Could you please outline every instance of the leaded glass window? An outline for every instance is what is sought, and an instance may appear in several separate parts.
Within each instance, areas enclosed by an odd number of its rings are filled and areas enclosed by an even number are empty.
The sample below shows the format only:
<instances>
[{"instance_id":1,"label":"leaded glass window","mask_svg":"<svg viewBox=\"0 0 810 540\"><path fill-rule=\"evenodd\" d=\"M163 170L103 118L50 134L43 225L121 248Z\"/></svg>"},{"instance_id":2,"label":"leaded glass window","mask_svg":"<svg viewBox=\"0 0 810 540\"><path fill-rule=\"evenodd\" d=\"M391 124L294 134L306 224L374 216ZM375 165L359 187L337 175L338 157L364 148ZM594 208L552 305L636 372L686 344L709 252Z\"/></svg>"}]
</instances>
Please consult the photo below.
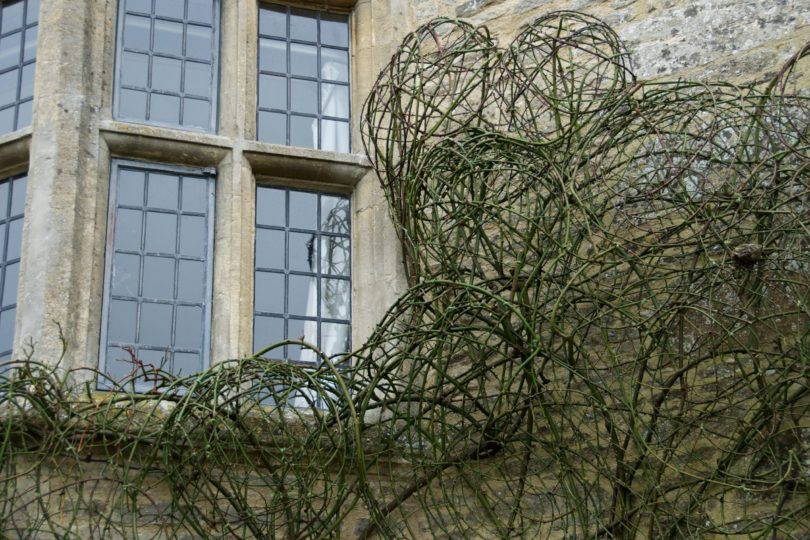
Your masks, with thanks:
<instances>
[{"instance_id":1,"label":"leaded glass window","mask_svg":"<svg viewBox=\"0 0 810 540\"><path fill-rule=\"evenodd\" d=\"M115 161L112 172L102 336L102 370L111 382L134 378L137 388L149 388L149 381L138 375L141 365L159 368L178 376L189 375L200 371L208 365L210 321L213 226L213 175L209 172Z\"/></svg>"},{"instance_id":2,"label":"leaded glass window","mask_svg":"<svg viewBox=\"0 0 810 540\"><path fill-rule=\"evenodd\" d=\"M32 107L39 11L39 0L0 1L0 135L21 129L31 124Z\"/></svg>"},{"instance_id":3,"label":"leaded glass window","mask_svg":"<svg viewBox=\"0 0 810 540\"><path fill-rule=\"evenodd\" d=\"M16 317L16 303L20 264L23 218L27 177L23 175L7 179L0 182L0 256L0 324L0 363L11 359Z\"/></svg>"},{"instance_id":4,"label":"leaded glass window","mask_svg":"<svg viewBox=\"0 0 810 540\"><path fill-rule=\"evenodd\" d=\"M342 152L350 152L349 29L347 16L275 5L262 5L260 9L259 31L257 139L266 142Z\"/></svg>"},{"instance_id":5,"label":"leaded glass window","mask_svg":"<svg viewBox=\"0 0 810 540\"><path fill-rule=\"evenodd\" d=\"M121 0L118 27L115 115L118 119L205 131L215 131L217 94L219 31L219 0Z\"/></svg>"}]
</instances>

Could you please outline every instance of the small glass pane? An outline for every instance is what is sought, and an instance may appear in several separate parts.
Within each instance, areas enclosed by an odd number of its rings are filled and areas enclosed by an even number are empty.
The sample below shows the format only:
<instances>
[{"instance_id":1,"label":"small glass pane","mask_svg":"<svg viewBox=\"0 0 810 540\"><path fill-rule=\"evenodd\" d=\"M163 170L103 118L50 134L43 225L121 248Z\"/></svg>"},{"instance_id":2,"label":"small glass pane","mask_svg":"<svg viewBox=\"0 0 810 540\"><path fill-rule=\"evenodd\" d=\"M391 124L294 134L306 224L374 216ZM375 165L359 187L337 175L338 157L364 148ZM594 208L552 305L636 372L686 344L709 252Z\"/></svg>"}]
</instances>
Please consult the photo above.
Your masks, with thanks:
<instances>
[{"instance_id":1,"label":"small glass pane","mask_svg":"<svg viewBox=\"0 0 810 540\"><path fill-rule=\"evenodd\" d=\"M348 23L346 17L327 13L321 13L321 43L325 45L330 45L342 47L348 47Z\"/></svg>"},{"instance_id":2,"label":"small glass pane","mask_svg":"<svg viewBox=\"0 0 810 540\"><path fill-rule=\"evenodd\" d=\"M12 304L16 304L17 292L19 276L19 263L12 263L14 264L7 265L5 269L5 280L3 285L2 298L2 305L7 306Z\"/></svg>"},{"instance_id":3,"label":"small glass pane","mask_svg":"<svg viewBox=\"0 0 810 540\"><path fill-rule=\"evenodd\" d=\"M143 17L132 15L126 15L124 19L124 26L123 41L124 47L145 50L150 50L150 36L151 18Z\"/></svg>"},{"instance_id":4,"label":"small glass pane","mask_svg":"<svg viewBox=\"0 0 810 540\"><path fill-rule=\"evenodd\" d=\"M32 101L30 100L19 104L18 111L18 120L17 124L18 130L31 124L32 105Z\"/></svg>"},{"instance_id":5,"label":"small glass pane","mask_svg":"<svg viewBox=\"0 0 810 540\"><path fill-rule=\"evenodd\" d=\"M179 93L181 88L181 74L182 64L180 60L160 57L153 57L152 76L152 83L151 88L157 90Z\"/></svg>"},{"instance_id":6,"label":"small glass pane","mask_svg":"<svg viewBox=\"0 0 810 540\"><path fill-rule=\"evenodd\" d=\"M291 68L290 70L293 75L312 77L317 77L317 47L313 45L307 45L292 43L290 46L290 58Z\"/></svg>"},{"instance_id":7,"label":"small glass pane","mask_svg":"<svg viewBox=\"0 0 810 540\"><path fill-rule=\"evenodd\" d=\"M211 123L210 112L210 105L208 101L188 98L184 99L183 120L182 125L204 129L209 127Z\"/></svg>"},{"instance_id":8,"label":"small glass pane","mask_svg":"<svg viewBox=\"0 0 810 540\"><path fill-rule=\"evenodd\" d=\"M316 235L313 233L290 233L289 240L289 269L296 271L317 273L318 257Z\"/></svg>"},{"instance_id":9,"label":"small glass pane","mask_svg":"<svg viewBox=\"0 0 810 540\"><path fill-rule=\"evenodd\" d=\"M262 38L260 40L259 63L259 69L262 71L269 71L283 73L287 74L287 51L286 42L275 40Z\"/></svg>"},{"instance_id":10,"label":"small glass pane","mask_svg":"<svg viewBox=\"0 0 810 540\"><path fill-rule=\"evenodd\" d=\"M150 120L157 122L175 125L179 123L180 103L180 98L175 96L162 95L153 93L151 96Z\"/></svg>"},{"instance_id":11,"label":"small glass pane","mask_svg":"<svg viewBox=\"0 0 810 540\"><path fill-rule=\"evenodd\" d=\"M290 119L290 145L309 148L316 148L318 139L317 120L316 118L292 115Z\"/></svg>"},{"instance_id":12,"label":"small glass pane","mask_svg":"<svg viewBox=\"0 0 810 540\"><path fill-rule=\"evenodd\" d=\"M316 230L318 221L317 216L318 194L296 191L290 191L290 228Z\"/></svg>"},{"instance_id":13,"label":"small glass pane","mask_svg":"<svg viewBox=\"0 0 810 540\"><path fill-rule=\"evenodd\" d=\"M145 88L148 86L148 68L149 56L144 54L129 52L123 52L121 59L121 81L123 85Z\"/></svg>"},{"instance_id":14,"label":"small glass pane","mask_svg":"<svg viewBox=\"0 0 810 540\"><path fill-rule=\"evenodd\" d=\"M187 36L186 55L192 58L196 58L204 60L211 60L212 56L212 41L213 35L211 27L192 25L190 23L187 27Z\"/></svg>"},{"instance_id":15,"label":"small glass pane","mask_svg":"<svg viewBox=\"0 0 810 540\"><path fill-rule=\"evenodd\" d=\"M141 226L142 212L136 210L120 209L116 213L116 221L114 226L115 232L114 242L116 249L137 251L141 249Z\"/></svg>"},{"instance_id":16,"label":"small glass pane","mask_svg":"<svg viewBox=\"0 0 810 540\"><path fill-rule=\"evenodd\" d=\"M180 245L179 253L182 255L203 258L205 254L206 239L205 238L206 233L205 218L196 216L184 216L181 216Z\"/></svg>"},{"instance_id":17,"label":"small glass pane","mask_svg":"<svg viewBox=\"0 0 810 540\"><path fill-rule=\"evenodd\" d=\"M272 113L263 111L259 111L258 116L258 140L265 142L276 144L286 144L286 115L281 113Z\"/></svg>"},{"instance_id":18,"label":"small glass pane","mask_svg":"<svg viewBox=\"0 0 810 540\"><path fill-rule=\"evenodd\" d=\"M12 350L15 326L16 309L14 308L0 313L0 351L7 351Z\"/></svg>"},{"instance_id":19,"label":"small glass pane","mask_svg":"<svg viewBox=\"0 0 810 540\"><path fill-rule=\"evenodd\" d=\"M276 269L284 269L284 254L285 250L284 235L284 231L279 231L263 229L257 229L256 234L256 244L255 263L256 267Z\"/></svg>"},{"instance_id":20,"label":"small glass pane","mask_svg":"<svg viewBox=\"0 0 810 540\"><path fill-rule=\"evenodd\" d=\"M119 205L143 206L144 198L144 183L145 181L143 172L124 169L119 169L118 175L117 198Z\"/></svg>"},{"instance_id":21,"label":"small glass pane","mask_svg":"<svg viewBox=\"0 0 810 540\"><path fill-rule=\"evenodd\" d=\"M145 256L144 260L143 281L143 297L162 300L170 300L174 299L174 270L175 262L173 258Z\"/></svg>"},{"instance_id":22,"label":"small glass pane","mask_svg":"<svg viewBox=\"0 0 810 540\"><path fill-rule=\"evenodd\" d=\"M315 17L315 12L303 10L292 9L290 16L290 35L291 39L301 40L315 42L317 41L317 21Z\"/></svg>"},{"instance_id":23,"label":"small glass pane","mask_svg":"<svg viewBox=\"0 0 810 540\"><path fill-rule=\"evenodd\" d=\"M258 316L254 318L253 339L253 348L254 352L258 351L284 339L284 321L280 318L275 318ZM282 351L277 349L268 353L268 356L272 358L279 358L283 356Z\"/></svg>"},{"instance_id":24,"label":"small glass pane","mask_svg":"<svg viewBox=\"0 0 810 540\"><path fill-rule=\"evenodd\" d=\"M137 120L146 120L146 93L140 91L121 89L119 95L119 115L121 118Z\"/></svg>"},{"instance_id":25,"label":"small glass pane","mask_svg":"<svg viewBox=\"0 0 810 540\"><path fill-rule=\"evenodd\" d=\"M321 292L321 316L325 318L336 319L343 319L348 320L350 317L349 307L350 291L350 282L347 280L329 279L323 279L321 283L322 287Z\"/></svg>"},{"instance_id":26,"label":"small glass pane","mask_svg":"<svg viewBox=\"0 0 810 540\"><path fill-rule=\"evenodd\" d=\"M317 332L318 326L316 321L312 321L296 319L290 319L288 323L288 339L296 339L317 346L318 340ZM287 347L288 349L288 358L293 361L313 363L317 361L317 356L311 349L302 347L297 345L291 345Z\"/></svg>"},{"instance_id":27,"label":"small glass pane","mask_svg":"<svg viewBox=\"0 0 810 540\"><path fill-rule=\"evenodd\" d=\"M8 199L11 182L8 181L0 183L0 219L4 219L7 215L8 205ZM1 232L0 236L4 236Z\"/></svg>"},{"instance_id":28,"label":"small glass pane","mask_svg":"<svg viewBox=\"0 0 810 540\"><path fill-rule=\"evenodd\" d=\"M0 26L0 33L6 33L22 26L23 22L23 12L24 4L23 0L18 2L4 3L2 6L2 15L0 15L0 19L2 19L2 26Z\"/></svg>"},{"instance_id":29,"label":"small glass pane","mask_svg":"<svg viewBox=\"0 0 810 540\"><path fill-rule=\"evenodd\" d=\"M12 186L12 196L10 212L11 216L19 215L23 213L24 209L27 180L26 176L15 180Z\"/></svg>"},{"instance_id":30,"label":"small glass pane","mask_svg":"<svg viewBox=\"0 0 810 540\"><path fill-rule=\"evenodd\" d=\"M158 253L175 254L176 215L163 213L147 212L146 225L146 233L145 250L149 252Z\"/></svg>"},{"instance_id":31,"label":"small glass pane","mask_svg":"<svg viewBox=\"0 0 810 540\"><path fill-rule=\"evenodd\" d=\"M140 348L137 352L138 359L148 369L153 369L168 370L171 357L171 352L166 350L155 350ZM154 387L156 381L145 381L141 375L139 385L135 387L139 391L144 391ZM140 374L143 371L139 370Z\"/></svg>"},{"instance_id":32,"label":"small glass pane","mask_svg":"<svg viewBox=\"0 0 810 540\"><path fill-rule=\"evenodd\" d=\"M29 98L33 96L34 75L36 64L31 63L23 67L22 72L22 76L20 84L20 92L19 99L21 100Z\"/></svg>"},{"instance_id":33,"label":"small glass pane","mask_svg":"<svg viewBox=\"0 0 810 540\"><path fill-rule=\"evenodd\" d=\"M312 114L318 114L318 82L293 79L291 81L291 111Z\"/></svg>"},{"instance_id":34,"label":"small glass pane","mask_svg":"<svg viewBox=\"0 0 810 540\"><path fill-rule=\"evenodd\" d=\"M346 324L330 323L323 323L321 326L321 350L329 357L340 354L344 354L350 351L351 331L351 326Z\"/></svg>"},{"instance_id":35,"label":"small glass pane","mask_svg":"<svg viewBox=\"0 0 810 540\"><path fill-rule=\"evenodd\" d=\"M151 172L148 176L148 186L147 203L148 207L175 210L178 206L178 192L179 180L177 176Z\"/></svg>"},{"instance_id":36,"label":"small glass pane","mask_svg":"<svg viewBox=\"0 0 810 540\"><path fill-rule=\"evenodd\" d=\"M23 220L19 218L12 221L8 224L9 231L8 232L8 240L6 256L6 261L20 258Z\"/></svg>"},{"instance_id":37,"label":"small glass pane","mask_svg":"<svg viewBox=\"0 0 810 540\"><path fill-rule=\"evenodd\" d=\"M15 107L13 106L6 109L0 110L0 134L8 133L15 130L14 121L15 111Z\"/></svg>"},{"instance_id":38,"label":"small glass pane","mask_svg":"<svg viewBox=\"0 0 810 540\"><path fill-rule=\"evenodd\" d=\"M178 286L177 299L181 301L200 303L203 301L205 284L204 275L204 263L198 261L180 260L179 265Z\"/></svg>"},{"instance_id":39,"label":"small glass pane","mask_svg":"<svg viewBox=\"0 0 810 540\"><path fill-rule=\"evenodd\" d=\"M321 236L321 273L332 275L346 276L350 276L350 262L349 239L345 238L328 236Z\"/></svg>"},{"instance_id":40,"label":"small glass pane","mask_svg":"<svg viewBox=\"0 0 810 540\"><path fill-rule=\"evenodd\" d=\"M18 68L0 75L0 107L13 103L17 100L17 93L19 72Z\"/></svg>"},{"instance_id":41,"label":"small glass pane","mask_svg":"<svg viewBox=\"0 0 810 540\"><path fill-rule=\"evenodd\" d=\"M5 248L5 242L6 238L5 234L5 230L7 226L6 224L2 224L4 225L0 225L0 255L1 257L4 252Z\"/></svg>"},{"instance_id":42,"label":"small glass pane","mask_svg":"<svg viewBox=\"0 0 810 540\"><path fill-rule=\"evenodd\" d=\"M178 306L176 309L175 332L175 346L181 348L192 348L201 349L204 332L202 317L202 308L195 306Z\"/></svg>"},{"instance_id":43,"label":"small glass pane","mask_svg":"<svg viewBox=\"0 0 810 540\"><path fill-rule=\"evenodd\" d=\"M321 195L321 223L320 227L322 231L341 234L350 234L350 207L348 199L341 197Z\"/></svg>"},{"instance_id":44,"label":"small glass pane","mask_svg":"<svg viewBox=\"0 0 810 540\"><path fill-rule=\"evenodd\" d=\"M317 316L317 278L308 276L289 275L288 306L288 311L289 315L308 316L313 317Z\"/></svg>"},{"instance_id":45,"label":"small glass pane","mask_svg":"<svg viewBox=\"0 0 810 540\"><path fill-rule=\"evenodd\" d=\"M135 11L148 14L151 13L152 0L126 0L126 11Z\"/></svg>"},{"instance_id":46,"label":"small glass pane","mask_svg":"<svg viewBox=\"0 0 810 540\"><path fill-rule=\"evenodd\" d=\"M349 115L349 90L347 86L330 84L322 84L321 95L321 101L322 115L329 116L348 119Z\"/></svg>"},{"instance_id":47,"label":"small glass pane","mask_svg":"<svg viewBox=\"0 0 810 540\"><path fill-rule=\"evenodd\" d=\"M40 6L40 0L28 0L28 6L26 16L26 23L30 24L38 21L39 10Z\"/></svg>"},{"instance_id":48,"label":"small glass pane","mask_svg":"<svg viewBox=\"0 0 810 540\"><path fill-rule=\"evenodd\" d=\"M185 71L184 92L187 94L192 94L210 98L212 77L211 74L211 66L207 64L187 61L185 65Z\"/></svg>"},{"instance_id":49,"label":"small glass pane","mask_svg":"<svg viewBox=\"0 0 810 540\"><path fill-rule=\"evenodd\" d=\"M213 5L212 0L188 0L188 19L192 21L210 24L213 24Z\"/></svg>"},{"instance_id":50,"label":"small glass pane","mask_svg":"<svg viewBox=\"0 0 810 540\"><path fill-rule=\"evenodd\" d=\"M168 17L180 19L184 19L184 0L157 0L155 3L155 15L163 17Z\"/></svg>"},{"instance_id":51,"label":"small glass pane","mask_svg":"<svg viewBox=\"0 0 810 540\"><path fill-rule=\"evenodd\" d=\"M349 64L347 51L338 50L326 48L321 48L321 78L341 82L349 82Z\"/></svg>"},{"instance_id":52,"label":"small glass pane","mask_svg":"<svg viewBox=\"0 0 810 540\"><path fill-rule=\"evenodd\" d=\"M255 272L254 297L254 311L272 313L284 313L284 275L279 273L261 272Z\"/></svg>"},{"instance_id":53,"label":"small glass pane","mask_svg":"<svg viewBox=\"0 0 810 540\"><path fill-rule=\"evenodd\" d=\"M265 108L271 108L285 110L287 109L287 80L285 77L266 75L259 75L259 106ZM294 83L301 81L292 81Z\"/></svg>"},{"instance_id":54,"label":"small glass pane","mask_svg":"<svg viewBox=\"0 0 810 540\"><path fill-rule=\"evenodd\" d=\"M132 301L112 300L110 304L108 331L108 342L127 342L131 343L135 341L137 303Z\"/></svg>"},{"instance_id":55,"label":"small glass pane","mask_svg":"<svg viewBox=\"0 0 810 540\"><path fill-rule=\"evenodd\" d=\"M173 360L172 373L175 375L180 377L187 376L200 372L202 368L199 355L198 354L182 352L175 352L173 355Z\"/></svg>"},{"instance_id":56,"label":"small glass pane","mask_svg":"<svg viewBox=\"0 0 810 540\"><path fill-rule=\"evenodd\" d=\"M328 120L323 120L321 124L322 129L321 140L321 149L325 150L345 153L349 152L349 126L347 122Z\"/></svg>"},{"instance_id":57,"label":"small glass pane","mask_svg":"<svg viewBox=\"0 0 810 540\"><path fill-rule=\"evenodd\" d=\"M139 296L140 258L138 255L116 253L113 258L112 277L112 294L134 297Z\"/></svg>"},{"instance_id":58,"label":"small glass pane","mask_svg":"<svg viewBox=\"0 0 810 540\"><path fill-rule=\"evenodd\" d=\"M38 30L38 26L34 26L36 27L28 28L25 32L25 37L24 60L25 61L33 60L36 55L36 49Z\"/></svg>"},{"instance_id":59,"label":"small glass pane","mask_svg":"<svg viewBox=\"0 0 810 540\"><path fill-rule=\"evenodd\" d=\"M19 64L20 48L22 36L21 31L7 36L0 38L0 70Z\"/></svg>"},{"instance_id":60,"label":"small glass pane","mask_svg":"<svg viewBox=\"0 0 810 540\"><path fill-rule=\"evenodd\" d=\"M107 352L105 362L105 372L107 376L115 382L119 383L134 373L135 365L133 364L132 357L128 352L117 346L107 347Z\"/></svg>"},{"instance_id":61,"label":"small glass pane","mask_svg":"<svg viewBox=\"0 0 810 540\"><path fill-rule=\"evenodd\" d=\"M283 226L286 224L285 213L285 191L271 188L259 187L257 190L256 213L257 225Z\"/></svg>"},{"instance_id":62,"label":"small glass pane","mask_svg":"<svg viewBox=\"0 0 810 540\"><path fill-rule=\"evenodd\" d=\"M139 343L152 346L161 347L168 347L171 345L172 325L172 306L166 304L145 303L141 304Z\"/></svg>"},{"instance_id":63,"label":"small glass pane","mask_svg":"<svg viewBox=\"0 0 810 540\"><path fill-rule=\"evenodd\" d=\"M183 180L182 205L182 210L188 212L194 212L207 213L207 200L208 190L206 181L198 178L193 178L185 177Z\"/></svg>"},{"instance_id":64,"label":"small glass pane","mask_svg":"<svg viewBox=\"0 0 810 540\"><path fill-rule=\"evenodd\" d=\"M259 27L259 32L262 34L282 37L286 37L286 9L281 6L262 6L260 10Z\"/></svg>"},{"instance_id":65,"label":"small glass pane","mask_svg":"<svg viewBox=\"0 0 810 540\"><path fill-rule=\"evenodd\" d=\"M182 55L183 47L183 23L160 20L155 20L154 41L154 52L164 53L178 56Z\"/></svg>"}]
</instances>

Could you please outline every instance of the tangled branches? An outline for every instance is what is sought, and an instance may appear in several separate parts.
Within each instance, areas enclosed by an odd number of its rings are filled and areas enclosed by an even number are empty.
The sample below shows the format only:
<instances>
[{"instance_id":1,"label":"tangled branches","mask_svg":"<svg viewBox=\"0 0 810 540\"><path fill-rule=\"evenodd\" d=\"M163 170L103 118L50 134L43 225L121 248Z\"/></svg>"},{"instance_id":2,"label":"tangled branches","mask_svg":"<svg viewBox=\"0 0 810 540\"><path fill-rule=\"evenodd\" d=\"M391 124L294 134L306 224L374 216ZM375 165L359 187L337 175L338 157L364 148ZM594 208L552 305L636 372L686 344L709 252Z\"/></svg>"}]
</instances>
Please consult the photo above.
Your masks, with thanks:
<instances>
[{"instance_id":1,"label":"tangled branches","mask_svg":"<svg viewBox=\"0 0 810 540\"><path fill-rule=\"evenodd\" d=\"M791 89L796 64L810 52L807 46L766 86L635 81L623 46L612 30L591 16L557 11L530 24L505 51L498 49L486 29L450 20L435 20L409 35L380 76L363 110L364 144L385 189L404 252L411 289L393 306L363 348L311 371L255 358L227 363L185 380L157 374L154 392L94 394L45 367L24 361L3 380L2 529L8 536L328 538L599 538L804 537L810 516L810 155L810 101Z\"/></svg>"}]
</instances>

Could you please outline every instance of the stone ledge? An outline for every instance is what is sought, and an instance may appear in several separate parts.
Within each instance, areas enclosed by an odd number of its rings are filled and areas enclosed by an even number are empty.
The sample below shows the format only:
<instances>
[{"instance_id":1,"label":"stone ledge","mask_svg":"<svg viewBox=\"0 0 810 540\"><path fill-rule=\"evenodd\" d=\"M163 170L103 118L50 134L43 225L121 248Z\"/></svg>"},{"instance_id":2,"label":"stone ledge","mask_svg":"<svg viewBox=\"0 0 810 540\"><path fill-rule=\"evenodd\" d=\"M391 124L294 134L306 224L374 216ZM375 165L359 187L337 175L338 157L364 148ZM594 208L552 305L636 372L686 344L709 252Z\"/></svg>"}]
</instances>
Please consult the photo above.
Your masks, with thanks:
<instances>
[{"instance_id":1,"label":"stone ledge","mask_svg":"<svg viewBox=\"0 0 810 540\"><path fill-rule=\"evenodd\" d=\"M0 179L22 172L26 169L29 159L29 153L31 141L32 128L30 126L11 133L0 136Z\"/></svg>"}]
</instances>

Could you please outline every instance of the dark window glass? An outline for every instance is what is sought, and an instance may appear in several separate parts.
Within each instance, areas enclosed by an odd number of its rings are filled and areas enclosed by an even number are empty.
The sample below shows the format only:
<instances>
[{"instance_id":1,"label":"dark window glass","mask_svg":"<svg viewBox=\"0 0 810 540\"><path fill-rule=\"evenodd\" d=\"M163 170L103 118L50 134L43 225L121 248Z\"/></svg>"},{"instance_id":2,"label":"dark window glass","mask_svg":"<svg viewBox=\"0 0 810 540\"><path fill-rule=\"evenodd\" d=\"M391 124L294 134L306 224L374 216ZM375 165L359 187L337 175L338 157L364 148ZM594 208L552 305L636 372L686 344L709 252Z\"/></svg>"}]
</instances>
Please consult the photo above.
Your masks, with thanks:
<instances>
[{"instance_id":1,"label":"dark window glass","mask_svg":"<svg viewBox=\"0 0 810 540\"><path fill-rule=\"evenodd\" d=\"M116 118L202 131L215 131L218 60L218 20L219 0L161 0L153 2L146 0L125 0L122 4L119 20L119 31L115 110Z\"/></svg>"},{"instance_id":2,"label":"dark window glass","mask_svg":"<svg viewBox=\"0 0 810 540\"><path fill-rule=\"evenodd\" d=\"M0 135L18 130L30 125L34 78L39 2L32 0L0 0Z\"/></svg>"},{"instance_id":3,"label":"dark window glass","mask_svg":"<svg viewBox=\"0 0 810 540\"><path fill-rule=\"evenodd\" d=\"M110 224L113 243L107 257L107 283L105 297L101 368L108 380L99 382L103 388L132 375L136 389L149 390L152 383L136 373L139 363L147 363L178 376L193 374L207 364L211 287L211 235L213 204L213 178L206 174L121 163L113 165L110 211Z\"/></svg>"},{"instance_id":4,"label":"dark window glass","mask_svg":"<svg viewBox=\"0 0 810 540\"><path fill-rule=\"evenodd\" d=\"M256 224L254 306L254 349L258 350L283 339L301 339L315 346L330 356L345 354L350 348L351 316L350 205L347 197L259 186L256 195ZM310 349L289 345L267 353L270 358L314 365L319 359Z\"/></svg>"},{"instance_id":5,"label":"dark window glass","mask_svg":"<svg viewBox=\"0 0 810 540\"><path fill-rule=\"evenodd\" d=\"M0 361L7 360L11 357L14 335L17 292L18 287L24 203L27 176L19 176L6 179L0 182Z\"/></svg>"},{"instance_id":6,"label":"dark window glass","mask_svg":"<svg viewBox=\"0 0 810 540\"><path fill-rule=\"evenodd\" d=\"M271 5L265 5L260 8L259 37L257 137L259 141L343 152L350 151L349 52L348 18L343 15Z\"/></svg>"}]
</instances>

